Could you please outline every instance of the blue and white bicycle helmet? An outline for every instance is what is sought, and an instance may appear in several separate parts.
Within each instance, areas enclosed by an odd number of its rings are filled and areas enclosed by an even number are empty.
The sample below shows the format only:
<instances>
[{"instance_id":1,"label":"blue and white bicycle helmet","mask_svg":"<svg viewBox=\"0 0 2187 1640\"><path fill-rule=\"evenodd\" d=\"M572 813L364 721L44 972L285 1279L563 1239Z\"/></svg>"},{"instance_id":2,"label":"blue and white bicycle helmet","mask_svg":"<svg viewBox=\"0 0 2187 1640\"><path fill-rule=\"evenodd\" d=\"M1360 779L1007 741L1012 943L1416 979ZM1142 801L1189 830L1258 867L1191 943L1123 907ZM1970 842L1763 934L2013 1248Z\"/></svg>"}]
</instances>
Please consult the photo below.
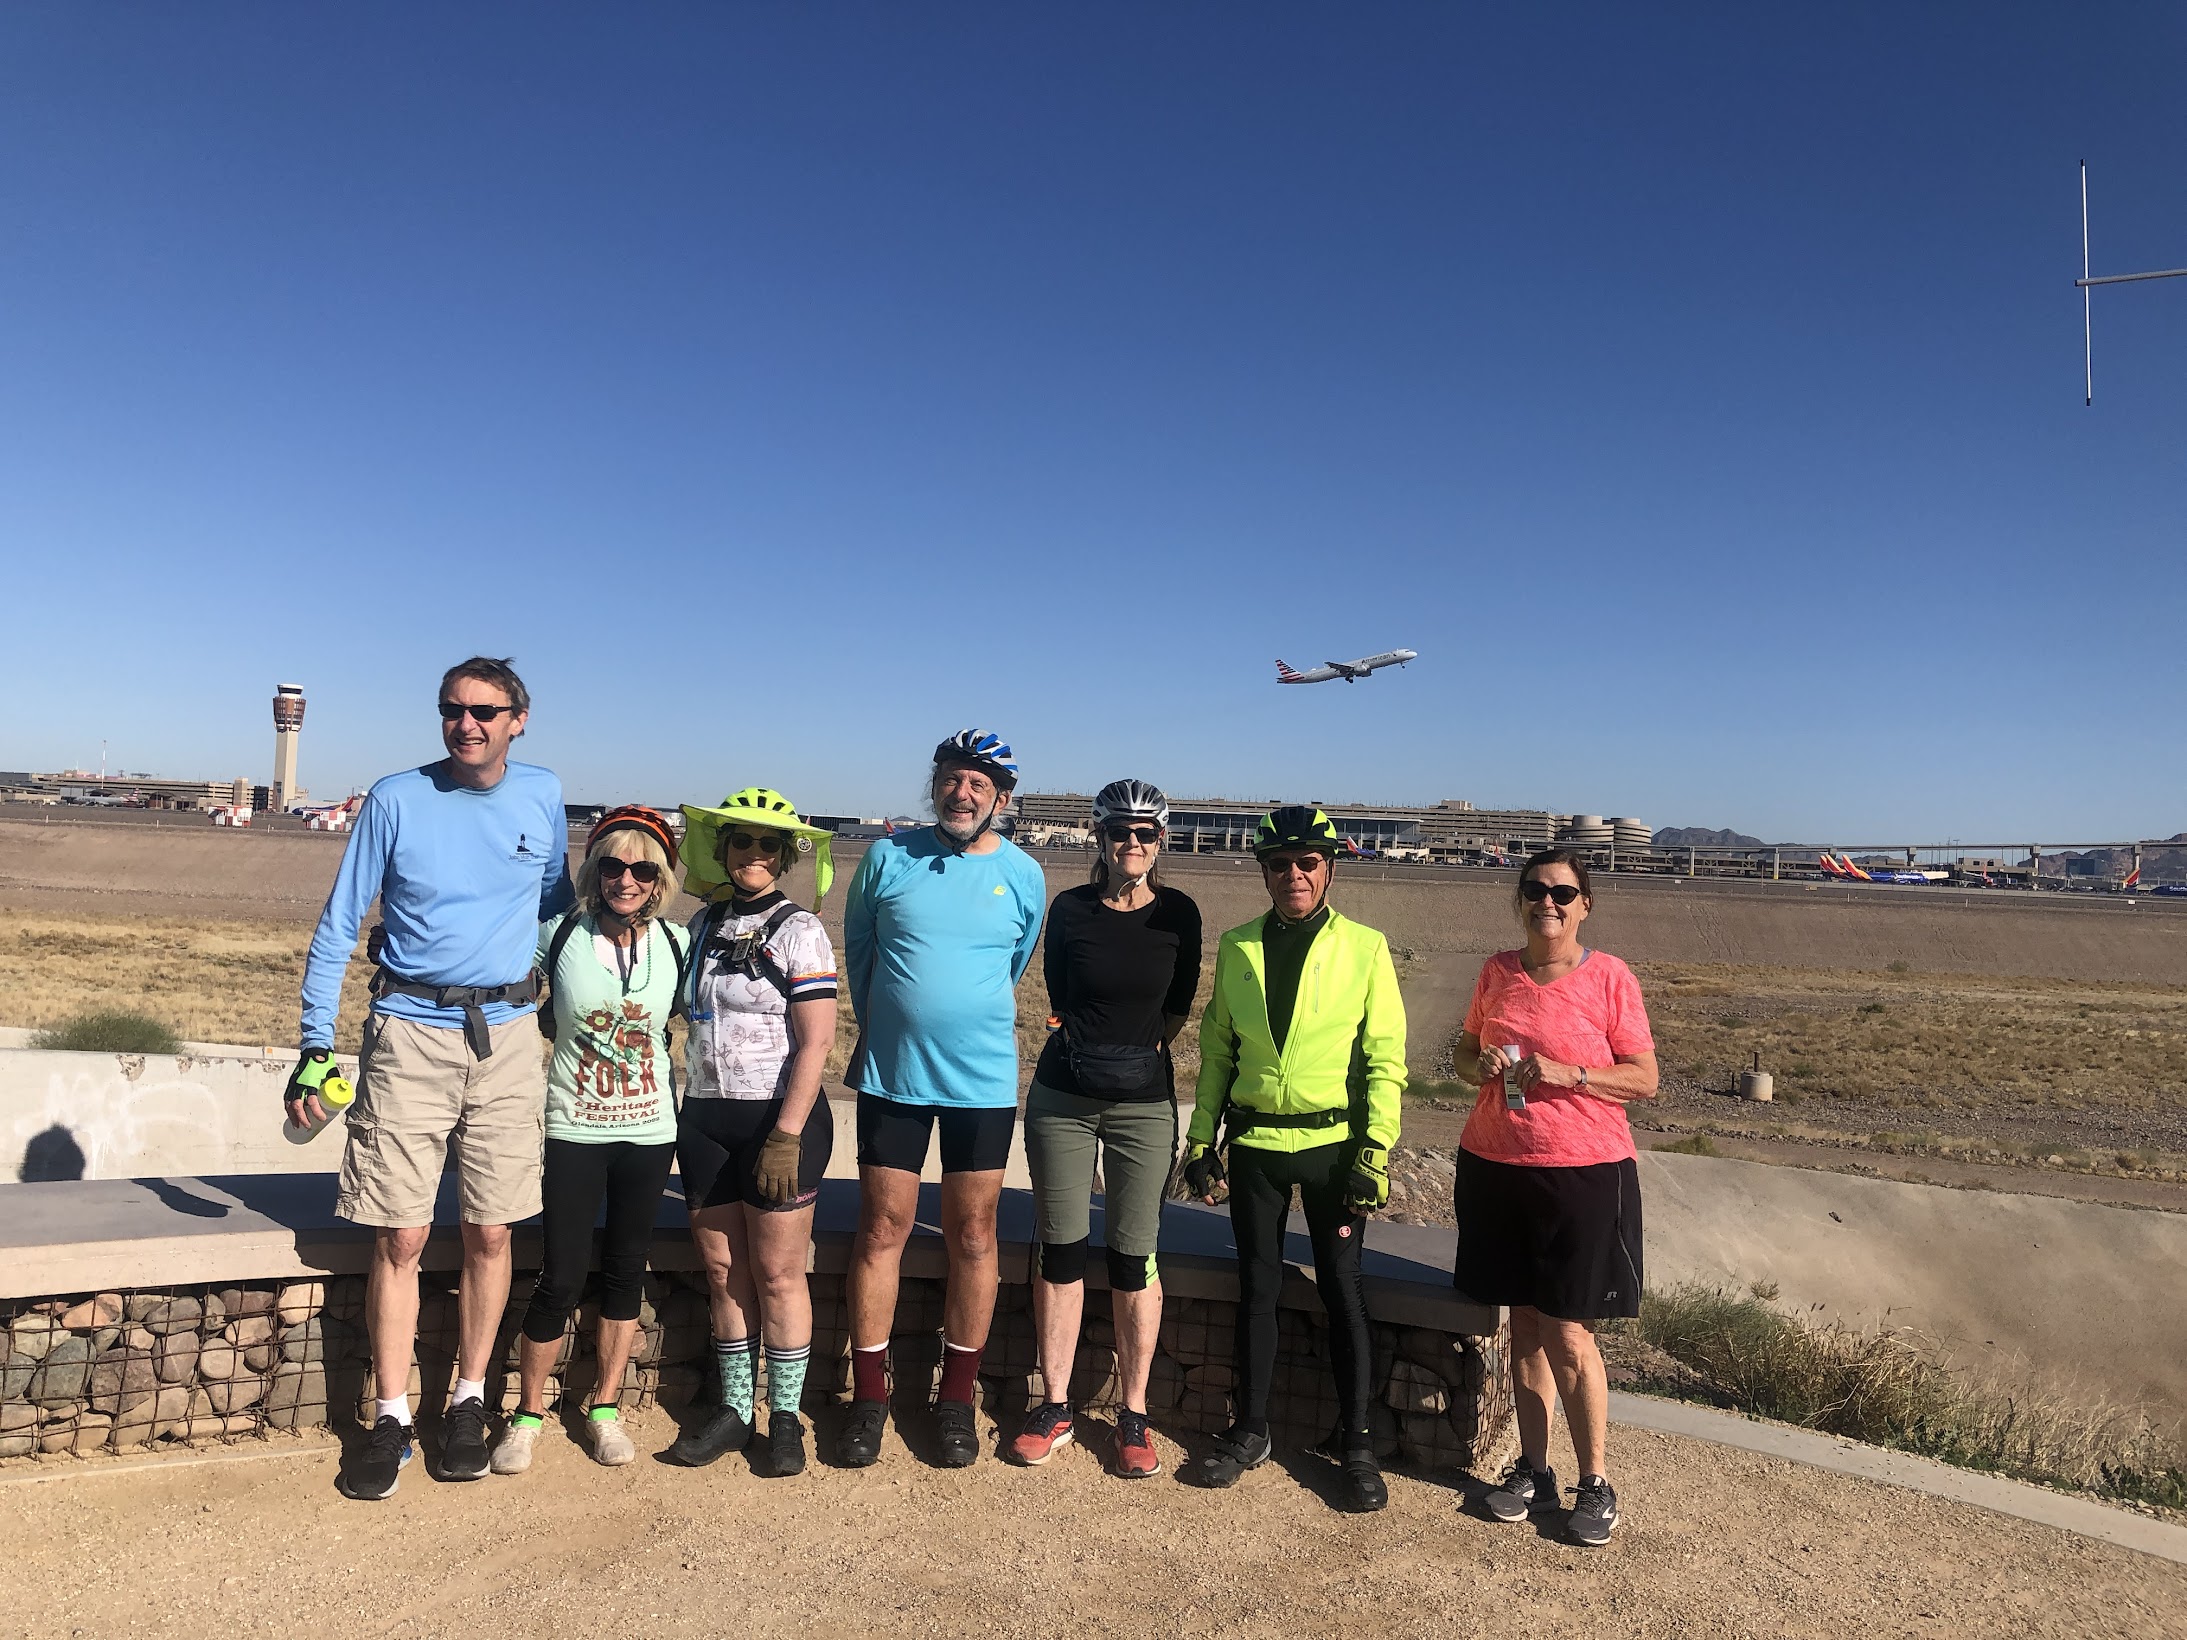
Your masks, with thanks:
<instances>
[{"instance_id":1,"label":"blue and white bicycle helmet","mask_svg":"<svg viewBox=\"0 0 2187 1640\"><path fill-rule=\"evenodd\" d=\"M1019 769L1009 745L993 732L975 728L960 731L939 744L933 754L936 769L956 765L969 766L989 775L1001 788L1014 788L1019 778Z\"/></svg>"},{"instance_id":2,"label":"blue and white bicycle helmet","mask_svg":"<svg viewBox=\"0 0 2187 1640\"><path fill-rule=\"evenodd\" d=\"M1105 785L1094 797L1092 807L1093 825L1098 829L1115 820L1145 820L1166 832L1169 816L1169 807L1165 794L1152 784L1134 779L1120 779Z\"/></svg>"}]
</instances>

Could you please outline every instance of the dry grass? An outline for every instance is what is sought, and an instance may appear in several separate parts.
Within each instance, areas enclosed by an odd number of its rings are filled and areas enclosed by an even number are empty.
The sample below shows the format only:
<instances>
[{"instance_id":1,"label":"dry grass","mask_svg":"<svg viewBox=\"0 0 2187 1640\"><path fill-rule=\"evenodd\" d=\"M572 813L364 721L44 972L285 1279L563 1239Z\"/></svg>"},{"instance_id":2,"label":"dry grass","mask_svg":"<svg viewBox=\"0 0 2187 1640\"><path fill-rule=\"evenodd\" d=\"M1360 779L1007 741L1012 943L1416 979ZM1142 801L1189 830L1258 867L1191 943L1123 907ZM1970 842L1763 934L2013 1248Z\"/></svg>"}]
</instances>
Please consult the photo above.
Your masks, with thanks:
<instances>
[{"instance_id":1,"label":"dry grass","mask_svg":"<svg viewBox=\"0 0 2187 1640\"><path fill-rule=\"evenodd\" d=\"M1915 1344L1896 1332L1861 1332L1836 1324L1816 1328L1772 1309L1754 1297L1690 1286L1646 1295L1638 1322L1617 1324L1683 1369L1651 1382L1644 1366L1641 1385L1878 1445L1895 1447L1958 1465L2172 1509L2187 1508L2187 1453L2180 1429L2159 1427L2143 1409L2124 1408L2103 1399L2016 1391L1968 1380L1934 1364Z\"/></svg>"},{"instance_id":2,"label":"dry grass","mask_svg":"<svg viewBox=\"0 0 2187 1640\"><path fill-rule=\"evenodd\" d=\"M2187 1107L2187 987L1955 975L1637 963L1665 1070L1717 1087L1759 1052L1783 1103L1846 1097L1882 1103L2002 1110L2103 1108L2175 1112Z\"/></svg>"}]
</instances>

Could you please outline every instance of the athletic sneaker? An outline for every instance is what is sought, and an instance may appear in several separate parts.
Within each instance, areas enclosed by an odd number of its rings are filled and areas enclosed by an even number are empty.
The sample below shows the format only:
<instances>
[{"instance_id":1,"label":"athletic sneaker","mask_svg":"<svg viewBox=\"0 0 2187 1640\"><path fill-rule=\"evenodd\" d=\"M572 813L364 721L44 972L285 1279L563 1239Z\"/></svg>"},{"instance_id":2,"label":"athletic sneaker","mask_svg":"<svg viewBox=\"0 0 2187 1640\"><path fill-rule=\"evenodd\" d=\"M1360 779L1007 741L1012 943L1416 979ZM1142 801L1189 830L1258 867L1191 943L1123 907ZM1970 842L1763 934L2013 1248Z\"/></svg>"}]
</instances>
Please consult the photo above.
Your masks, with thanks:
<instances>
[{"instance_id":1,"label":"athletic sneaker","mask_svg":"<svg viewBox=\"0 0 2187 1640\"><path fill-rule=\"evenodd\" d=\"M1072 1443L1074 1436L1074 1422L1071 1410L1066 1403L1048 1402L1036 1407L1029 1416L1022 1432L1011 1442L1010 1455L1016 1462L1028 1466L1044 1465L1058 1451Z\"/></svg>"},{"instance_id":2,"label":"athletic sneaker","mask_svg":"<svg viewBox=\"0 0 2187 1640\"><path fill-rule=\"evenodd\" d=\"M800 1474L806 1466L803 1423L794 1412L770 1410L766 1443L766 1473L779 1479Z\"/></svg>"},{"instance_id":3,"label":"athletic sneaker","mask_svg":"<svg viewBox=\"0 0 2187 1640\"><path fill-rule=\"evenodd\" d=\"M1161 1473L1161 1461L1154 1445L1146 1414L1123 1409L1117 1413L1116 1432L1116 1470L1119 1476L1132 1479L1149 1478Z\"/></svg>"},{"instance_id":4,"label":"athletic sneaker","mask_svg":"<svg viewBox=\"0 0 2187 1640\"><path fill-rule=\"evenodd\" d=\"M1599 1475L1582 1476L1576 1492L1576 1501L1566 1523L1572 1541L1583 1546L1599 1547L1607 1544L1619 1517L1616 1495L1606 1477Z\"/></svg>"},{"instance_id":5,"label":"athletic sneaker","mask_svg":"<svg viewBox=\"0 0 2187 1640\"><path fill-rule=\"evenodd\" d=\"M535 1444L543 1426L542 1422L520 1416L511 1420L492 1452L490 1466L493 1473L499 1475L515 1475L527 1471L533 1462Z\"/></svg>"},{"instance_id":6,"label":"athletic sneaker","mask_svg":"<svg viewBox=\"0 0 2187 1640\"><path fill-rule=\"evenodd\" d=\"M588 1414L586 1421L586 1435L595 1461L604 1466L614 1467L630 1464L636 1457L635 1445L619 1417L597 1418Z\"/></svg>"},{"instance_id":7,"label":"athletic sneaker","mask_svg":"<svg viewBox=\"0 0 2187 1640\"><path fill-rule=\"evenodd\" d=\"M414 1456L413 1427L391 1415L379 1416L342 1478L341 1490L352 1499L374 1501L385 1499L397 1491L400 1471Z\"/></svg>"},{"instance_id":8,"label":"athletic sneaker","mask_svg":"<svg viewBox=\"0 0 2187 1640\"><path fill-rule=\"evenodd\" d=\"M442 1420L442 1450L440 1478L446 1481L468 1481L485 1477L490 1471L488 1415L481 1397L469 1396L449 1407Z\"/></svg>"},{"instance_id":9,"label":"athletic sneaker","mask_svg":"<svg viewBox=\"0 0 2187 1640\"><path fill-rule=\"evenodd\" d=\"M961 1468L971 1466L979 1456L980 1442L971 1405L957 1401L937 1401L934 1408L937 1422L937 1451L941 1467Z\"/></svg>"},{"instance_id":10,"label":"athletic sneaker","mask_svg":"<svg viewBox=\"0 0 2187 1640\"><path fill-rule=\"evenodd\" d=\"M1499 1521L1513 1522L1524 1520L1532 1513L1556 1507L1561 1496L1553 1470L1534 1469L1523 1455L1512 1463L1501 1483L1485 1495L1483 1502L1490 1514Z\"/></svg>"},{"instance_id":11,"label":"athletic sneaker","mask_svg":"<svg viewBox=\"0 0 2187 1640\"><path fill-rule=\"evenodd\" d=\"M855 1399L850 1404L847 1417L836 1442L836 1462L840 1467L860 1468L872 1465L880 1455L882 1435L888 1419L884 1401Z\"/></svg>"},{"instance_id":12,"label":"athletic sneaker","mask_svg":"<svg viewBox=\"0 0 2187 1640\"><path fill-rule=\"evenodd\" d=\"M1218 1488L1234 1486L1246 1471L1259 1467L1272 1453L1272 1440L1268 1434L1250 1432L1234 1424L1210 1438L1209 1447L1188 1465L1181 1478L1200 1486Z\"/></svg>"},{"instance_id":13,"label":"athletic sneaker","mask_svg":"<svg viewBox=\"0 0 2187 1640\"><path fill-rule=\"evenodd\" d=\"M727 1453L743 1450L749 1440L750 1427L746 1419L733 1407L716 1407L705 1423L681 1433L669 1450L671 1461L690 1467L701 1467L712 1463Z\"/></svg>"}]
</instances>

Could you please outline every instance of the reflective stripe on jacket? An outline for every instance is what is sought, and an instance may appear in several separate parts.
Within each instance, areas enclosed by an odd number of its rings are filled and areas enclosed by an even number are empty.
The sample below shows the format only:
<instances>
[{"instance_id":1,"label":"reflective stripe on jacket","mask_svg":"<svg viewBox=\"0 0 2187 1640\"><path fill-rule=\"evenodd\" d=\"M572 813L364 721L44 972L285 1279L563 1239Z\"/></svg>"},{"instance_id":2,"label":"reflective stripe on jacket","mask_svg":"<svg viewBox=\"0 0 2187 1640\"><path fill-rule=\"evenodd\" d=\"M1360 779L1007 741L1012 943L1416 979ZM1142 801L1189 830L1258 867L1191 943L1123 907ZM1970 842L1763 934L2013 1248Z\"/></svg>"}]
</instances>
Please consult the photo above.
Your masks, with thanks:
<instances>
[{"instance_id":1,"label":"reflective stripe on jacket","mask_svg":"<svg viewBox=\"0 0 2187 1640\"><path fill-rule=\"evenodd\" d=\"M1406 1078L1404 1009L1386 939L1380 932L1345 919L1333 909L1308 951L1286 1040L1280 1055L1274 1046L1266 1002L1263 915L1224 933L1219 946L1212 996L1199 1026L1200 1066L1188 1142L1212 1144L1225 1099L1244 1110L1289 1115L1364 1106L1366 1136L1383 1148L1395 1147L1400 1129L1400 1101ZM1352 1137L1350 1124L1327 1127L1251 1127L1238 1134L1235 1143L1290 1154Z\"/></svg>"}]
</instances>

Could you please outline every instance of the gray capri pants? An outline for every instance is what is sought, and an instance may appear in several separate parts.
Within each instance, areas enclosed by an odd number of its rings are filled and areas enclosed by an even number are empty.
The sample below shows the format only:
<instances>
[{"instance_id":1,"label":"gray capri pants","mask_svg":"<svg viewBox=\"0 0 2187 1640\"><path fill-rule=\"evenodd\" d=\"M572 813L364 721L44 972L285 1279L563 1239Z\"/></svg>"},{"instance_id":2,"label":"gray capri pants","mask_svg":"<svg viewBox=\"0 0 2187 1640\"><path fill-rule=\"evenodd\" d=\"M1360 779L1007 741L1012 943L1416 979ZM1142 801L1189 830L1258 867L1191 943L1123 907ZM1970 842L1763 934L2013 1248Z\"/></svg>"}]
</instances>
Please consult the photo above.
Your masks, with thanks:
<instances>
[{"instance_id":1,"label":"gray capri pants","mask_svg":"<svg viewBox=\"0 0 2187 1640\"><path fill-rule=\"evenodd\" d=\"M1106 1187L1106 1245L1112 1254L1151 1259L1158 1250L1161 1207L1177 1149L1178 1109L1169 1098L1141 1101L1101 1100L1055 1090L1035 1079L1029 1088L1025 1110L1025 1144L1035 1200L1039 1241L1052 1247L1081 1242L1090 1236L1090 1201L1098 1148Z\"/></svg>"}]
</instances>

